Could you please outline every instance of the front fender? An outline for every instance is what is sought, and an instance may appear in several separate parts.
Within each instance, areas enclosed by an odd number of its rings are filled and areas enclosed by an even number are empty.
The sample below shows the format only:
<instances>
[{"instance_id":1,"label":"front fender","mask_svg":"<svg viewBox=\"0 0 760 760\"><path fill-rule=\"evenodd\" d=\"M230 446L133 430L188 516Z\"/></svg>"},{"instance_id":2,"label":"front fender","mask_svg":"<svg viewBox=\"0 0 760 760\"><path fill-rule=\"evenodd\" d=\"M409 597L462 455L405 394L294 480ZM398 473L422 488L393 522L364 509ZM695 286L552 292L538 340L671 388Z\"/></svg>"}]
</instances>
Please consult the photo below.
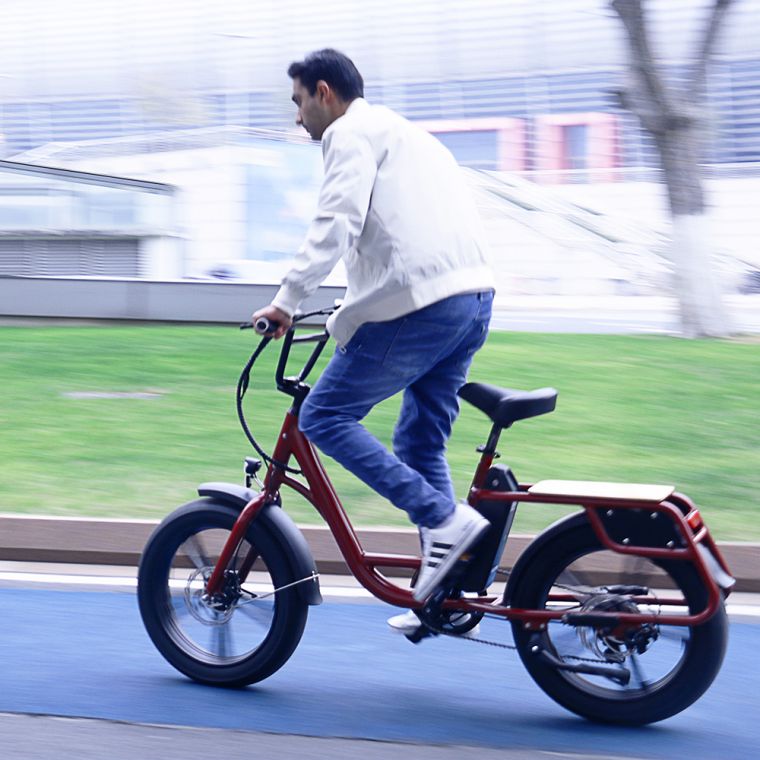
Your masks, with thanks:
<instances>
[{"instance_id":1,"label":"front fender","mask_svg":"<svg viewBox=\"0 0 760 760\"><path fill-rule=\"evenodd\" d=\"M299 579L314 575L314 581L301 583L296 587L306 603L310 605L320 605L322 601L316 567L311 550L303 534L288 515L276 503L267 503L259 512L254 520L272 535L287 558L295 578ZM217 499L240 512L258 494L250 489L237 484L218 482L200 484L198 488L199 495Z\"/></svg>"}]
</instances>

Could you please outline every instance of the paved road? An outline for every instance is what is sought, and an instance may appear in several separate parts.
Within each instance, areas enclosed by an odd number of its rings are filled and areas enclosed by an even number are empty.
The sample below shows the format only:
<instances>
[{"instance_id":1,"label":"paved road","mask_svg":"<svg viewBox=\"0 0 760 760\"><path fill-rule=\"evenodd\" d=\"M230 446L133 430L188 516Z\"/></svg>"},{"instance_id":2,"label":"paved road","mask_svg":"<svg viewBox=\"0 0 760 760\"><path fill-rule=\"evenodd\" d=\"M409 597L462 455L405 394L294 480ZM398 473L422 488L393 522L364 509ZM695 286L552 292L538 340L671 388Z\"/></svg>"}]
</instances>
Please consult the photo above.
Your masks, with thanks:
<instances>
[{"instance_id":1,"label":"paved road","mask_svg":"<svg viewBox=\"0 0 760 760\"><path fill-rule=\"evenodd\" d=\"M379 741L299 736L243 731L129 724L100 720L5 714L0 714L0 744L3 760L164 760L191 760L195 758L291 760L459 760L470 757L487 760L617 760L618 756L520 749L514 750L459 746L426 745Z\"/></svg>"},{"instance_id":2,"label":"paved road","mask_svg":"<svg viewBox=\"0 0 760 760\"><path fill-rule=\"evenodd\" d=\"M36 590L7 588L1 590L3 621L0 643L0 736L3 760L62 758L206 757L214 747L232 757L241 756L248 741L252 757L362 757L368 760L398 756L406 750L392 742L484 748L483 757L500 757L540 758L559 751L561 757L745 758L756 757L758 704L754 655L758 624L734 621L726 665L712 688L693 708L659 725L637 730L597 726L570 715L545 697L526 675L515 654L463 641L433 640L416 647L386 631L384 621L390 609L380 604L328 603L312 610L303 643L285 668L260 685L233 692L195 685L172 670L153 649L141 627L132 593ZM463 756L464 750L427 750L416 746L414 758ZM59 720L25 717L10 713L96 720ZM194 729L156 728L156 724Z\"/></svg>"}]
</instances>

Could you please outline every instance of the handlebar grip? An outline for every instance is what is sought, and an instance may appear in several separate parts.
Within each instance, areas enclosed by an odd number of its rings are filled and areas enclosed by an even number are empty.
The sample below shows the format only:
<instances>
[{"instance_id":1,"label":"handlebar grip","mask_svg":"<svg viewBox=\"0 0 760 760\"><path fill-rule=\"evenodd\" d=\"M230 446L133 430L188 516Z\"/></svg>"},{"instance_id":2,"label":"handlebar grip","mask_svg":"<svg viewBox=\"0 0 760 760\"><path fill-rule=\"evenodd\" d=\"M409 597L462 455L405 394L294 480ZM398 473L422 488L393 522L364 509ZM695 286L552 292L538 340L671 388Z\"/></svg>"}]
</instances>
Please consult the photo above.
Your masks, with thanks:
<instances>
[{"instance_id":1,"label":"handlebar grip","mask_svg":"<svg viewBox=\"0 0 760 760\"><path fill-rule=\"evenodd\" d=\"M264 317L259 317L253 325L254 329L258 334L263 335L271 334L279 328L279 323Z\"/></svg>"}]
</instances>

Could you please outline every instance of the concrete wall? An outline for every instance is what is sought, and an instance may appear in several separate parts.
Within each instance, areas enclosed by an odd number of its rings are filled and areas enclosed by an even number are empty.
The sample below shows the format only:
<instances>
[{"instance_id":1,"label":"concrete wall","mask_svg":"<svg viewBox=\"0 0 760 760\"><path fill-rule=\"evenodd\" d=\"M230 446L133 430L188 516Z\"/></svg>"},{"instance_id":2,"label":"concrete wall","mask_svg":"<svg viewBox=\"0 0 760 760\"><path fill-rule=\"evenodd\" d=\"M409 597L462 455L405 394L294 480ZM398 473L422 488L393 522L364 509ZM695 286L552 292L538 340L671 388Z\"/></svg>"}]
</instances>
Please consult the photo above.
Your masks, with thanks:
<instances>
[{"instance_id":1,"label":"concrete wall","mask_svg":"<svg viewBox=\"0 0 760 760\"><path fill-rule=\"evenodd\" d=\"M80 279L0 277L0 315L8 317L29 317L211 322L242 322L249 318L253 310L269 303L278 289L277 285L260 285L224 282L110 280ZM322 287L303 304L302 311L322 308L332 305L336 298L342 298L345 289L339 287Z\"/></svg>"},{"instance_id":2,"label":"concrete wall","mask_svg":"<svg viewBox=\"0 0 760 760\"><path fill-rule=\"evenodd\" d=\"M159 521L151 520L127 520L84 518L60 518L18 515L0 515L0 561L35 562L54 562L84 564L136 566L145 543ZM718 545L737 582L736 591L760 593L760 554L757 543L726 542ZM417 556L419 552L419 538L416 529L358 528L357 535L365 551L383 554L401 554ZM348 568L327 526L301 526L320 573L348 574ZM499 565L510 568L532 539L526 535L510 535ZM384 568L384 574L393 577L408 577L409 572L398 568ZM597 571L603 570L603 566L595 565Z\"/></svg>"}]
</instances>

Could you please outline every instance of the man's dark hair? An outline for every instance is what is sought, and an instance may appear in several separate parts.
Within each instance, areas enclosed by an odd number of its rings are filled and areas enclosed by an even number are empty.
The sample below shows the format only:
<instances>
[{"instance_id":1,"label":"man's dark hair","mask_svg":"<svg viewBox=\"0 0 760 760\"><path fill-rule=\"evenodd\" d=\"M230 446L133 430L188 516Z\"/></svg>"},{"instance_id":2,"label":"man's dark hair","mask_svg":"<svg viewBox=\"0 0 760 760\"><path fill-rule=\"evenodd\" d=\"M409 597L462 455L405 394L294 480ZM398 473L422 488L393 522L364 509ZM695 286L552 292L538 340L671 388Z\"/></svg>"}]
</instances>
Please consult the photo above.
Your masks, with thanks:
<instances>
[{"instance_id":1,"label":"man's dark hair","mask_svg":"<svg viewBox=\"0 0 760 760\"><path fill-rule=\"evenodd\" d=\"M317 82L323 80L345 101L351 101L358 97L363 97L363 80L358 70L352 61L345 55L333 49L324 49L308 54L303 61L291 63L288 69L288 74L291 79L298 78L311 95L315 95Z\"/></svg>"}]
</instances>

